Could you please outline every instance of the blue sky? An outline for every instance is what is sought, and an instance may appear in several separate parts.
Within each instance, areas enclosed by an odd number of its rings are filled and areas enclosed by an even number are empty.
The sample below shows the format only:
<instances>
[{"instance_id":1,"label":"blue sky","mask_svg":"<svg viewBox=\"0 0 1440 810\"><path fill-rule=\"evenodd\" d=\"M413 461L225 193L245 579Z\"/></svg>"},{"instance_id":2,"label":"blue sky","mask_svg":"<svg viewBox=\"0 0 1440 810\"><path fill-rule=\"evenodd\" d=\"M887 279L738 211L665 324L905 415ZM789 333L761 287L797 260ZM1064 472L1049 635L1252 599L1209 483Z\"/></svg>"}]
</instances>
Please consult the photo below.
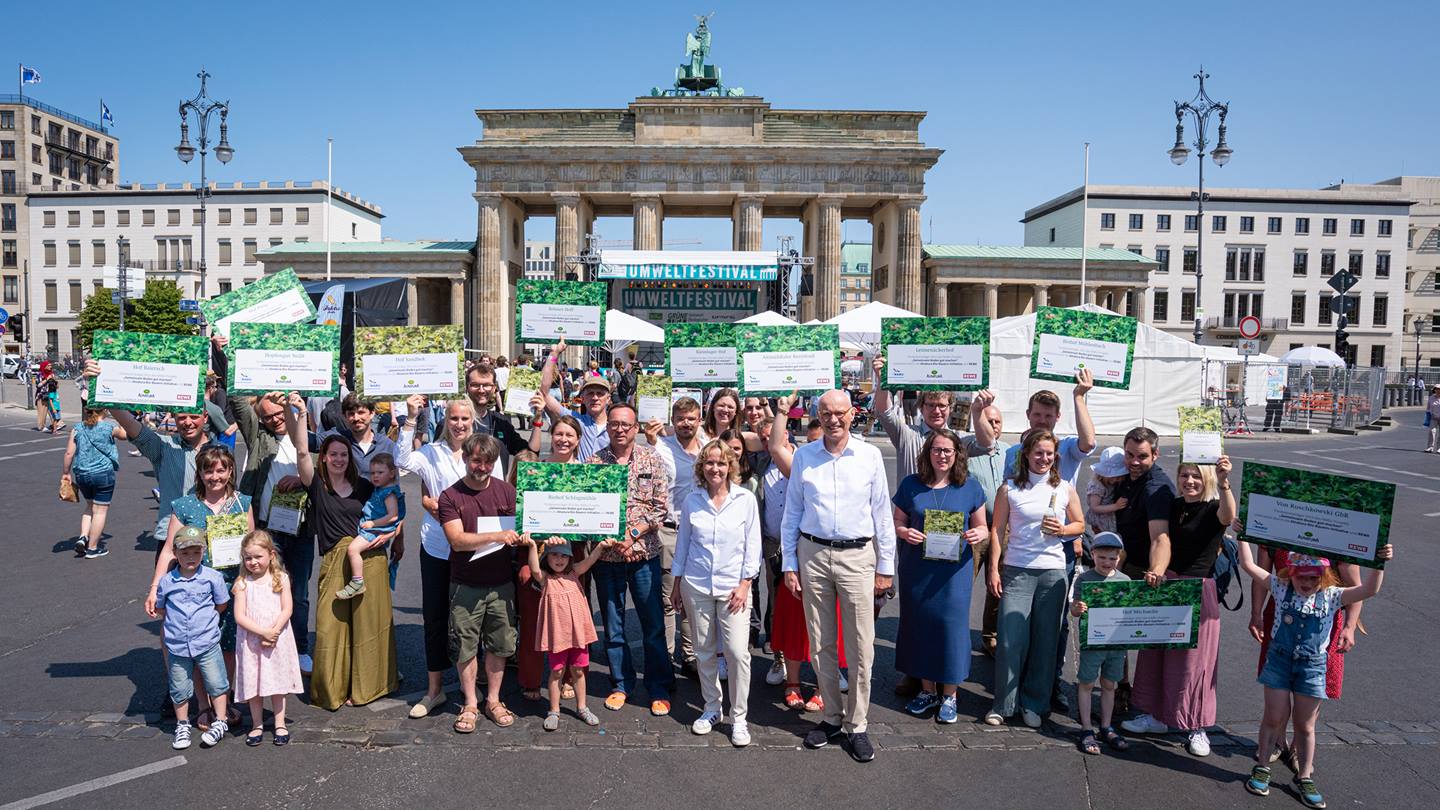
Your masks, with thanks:
<instances>
[{"instance_id":1,"label":"blue sky","mask_svg":"<svg viewBox=\"0 0 1440 810\"><path fill-rule=\"evenodd\" d=\"M326 136L335 138L335 184L383 205L385 235L394 238L474 238L473 178L455 149L478 138L477 107L618 107L671 79L695 12L715 11L713 59L728 81L782 108L925 109L922 140L947 151L927 177L926 241L1019 244L1022 210L1080 184L1083 141L1092 142L1091 179L1097 183L1192 184L1195 164L1175 169L1164 154L1173 140L1173 101L1194 94L1193 74L1203 61L1213 97L1232 102L1229 133L1235 159L1206 177L1214 185L1315 187L1341 180L1368 182L1400 174L1440 174L1433 6L1423 2L1124 3L806 2L609 3L349 2L205 4L147 14L117 14L114 3L67 2L67 19L102 21L94 36L7 38L3 50L45 76L26 93L86 118L97 118L102 95L117 119L123 181L196 180L199 171L176 160L177 102L194 94L201 63L212 73L211 94L230 101L235 161L212 175L221 181L324 178ZM668 219L666 239L700 239L708 248L729 248L728 223ZM605 238L629 238L629 220L601 220ZM534 219L527 236L549 239L553 220ZM798 223L766 222L766 238L798 230ZM868 223L846 223L850 239L868 239Z\"/></svg>"}]
</instances>

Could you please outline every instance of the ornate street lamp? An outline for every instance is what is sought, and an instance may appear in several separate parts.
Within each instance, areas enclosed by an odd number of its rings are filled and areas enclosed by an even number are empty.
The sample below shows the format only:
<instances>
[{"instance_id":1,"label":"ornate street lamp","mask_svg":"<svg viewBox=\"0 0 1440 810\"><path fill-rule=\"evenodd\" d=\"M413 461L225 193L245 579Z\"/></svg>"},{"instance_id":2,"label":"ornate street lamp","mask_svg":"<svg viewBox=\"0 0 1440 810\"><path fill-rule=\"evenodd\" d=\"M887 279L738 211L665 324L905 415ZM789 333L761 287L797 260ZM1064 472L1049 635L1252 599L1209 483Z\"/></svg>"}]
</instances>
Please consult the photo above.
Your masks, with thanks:
<instances>
[{"instance_id":1,"label":"ornate street lamp","mask_svg":"<svg viewBox=\"0 0 1440 810\"><path fill-rule=\"evenodd\" d=\"M201 81L200 91L194 98L180 102L179 109L182 139L175 149L178 159L187 164L194 158L197 150L189 141L189 116L192 112L196 119L198 134L197 142L200 159L200 186L197 192L200 206L200 283L197 298L206 297L206 249L207 201L210 194L206 172L206 157L209 150L208 129L211 115L219 112L219 142L214 149L215 157L223 164L228 164L235 154L228 140L228 103L211 99L207 94L206 86L209 75L203 68L197 76Z\"/></svg>"},{"instance_id":2,"label":"ornate street lamp","mask_svg":"<svg viewBox=\"0 0 1440 810\"><path fill-rule=\"evenodd\" d=\"M1203 312L1203 238L1204 228L1203 215L1206 196L1204 189L1204 168L1208 142L1208 125L1211 114L1218 114L1218 142L1210 152L1210 156L1217 166L1225 166L1234 153L1226 141L1226 119L1229 104L1216 102L1207 95L1204 84L1209 75L1202 70L1193 76L1199 81L1198 93L1188 102L1175 102L1176 141L1168 153L1172 163L1178 166L1185 164L1190 152L1184 142L1184 116L1189 112L1195 128L1196 138L1193 144L1198 160L1198 189L1191 196L1197 203L1197 232L1194 340L1197 344L1201 343Z\"/></svg>"}]
</instances>

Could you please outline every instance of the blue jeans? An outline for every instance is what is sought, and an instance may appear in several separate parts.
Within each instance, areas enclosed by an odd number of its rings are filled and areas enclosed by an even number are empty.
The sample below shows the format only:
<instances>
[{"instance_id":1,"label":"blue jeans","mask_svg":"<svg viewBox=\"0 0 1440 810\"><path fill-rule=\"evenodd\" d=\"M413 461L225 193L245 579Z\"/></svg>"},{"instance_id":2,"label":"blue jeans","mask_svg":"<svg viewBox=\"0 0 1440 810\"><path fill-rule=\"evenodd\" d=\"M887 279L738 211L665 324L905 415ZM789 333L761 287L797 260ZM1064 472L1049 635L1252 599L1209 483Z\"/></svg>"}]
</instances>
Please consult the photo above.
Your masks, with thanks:
<instances>
[{"instance_id":1,"label":"blue jeans","mask_svg":"<svg viewBox=\"0 0 1440 810\"><path fill-rule=\"evenodd\" d=\"M1044 716L1048 712L1054 681L1054 660L1062 612L1065 606L1067 581L1064 569L1029 569L1004 565L1001 572L1003 595L1001 599L996 656L994 712L1007 717L1015 714L1017 699L1020 707Z\"/></svg>"},{"instance_id":2,"label":"blue jeans","mask_svg":"<svg viewBox=\"0 0 1440 810\"><path fill-rule=\"evenodd\" d=\"M172 702L177 705L186 702L193 696L194 688L191 672L198 665L208 694L212 696L222 695L230 688L221 646L217 643L201 654L193 657L180 656L172 652L168 657L168 689Z\"/></svg>"},{"instance_id":3,"label":"blue jeans","mask_svg":"<svg viewBox=\"0 0 1440 810\"><path fill-rule=\"evenodd\" d=\"M668 700L674 681L674 672L665 642L661 560L657 557L641 562L599 562L591 570L601 605L605 633L604 644L613 690L628 694L634 690L636 676L631 649L625 637L626 588L634 597L642 635L646 686L651 700Z\"/></svg>"},{"instance_id":4,"label":"blue jeans","mask_svg":"<svg viewBox=\"0 0 1440 810\"><path fill-rule=\"evenodd\" d=\"M302 537L272 531L272 538L290 578L293 604L291 626L298 654L308 654L310 650L310 641L308 629L310 607L309 586L314 567L316 548L314 538Z\"/></svg>"}]
</instances>

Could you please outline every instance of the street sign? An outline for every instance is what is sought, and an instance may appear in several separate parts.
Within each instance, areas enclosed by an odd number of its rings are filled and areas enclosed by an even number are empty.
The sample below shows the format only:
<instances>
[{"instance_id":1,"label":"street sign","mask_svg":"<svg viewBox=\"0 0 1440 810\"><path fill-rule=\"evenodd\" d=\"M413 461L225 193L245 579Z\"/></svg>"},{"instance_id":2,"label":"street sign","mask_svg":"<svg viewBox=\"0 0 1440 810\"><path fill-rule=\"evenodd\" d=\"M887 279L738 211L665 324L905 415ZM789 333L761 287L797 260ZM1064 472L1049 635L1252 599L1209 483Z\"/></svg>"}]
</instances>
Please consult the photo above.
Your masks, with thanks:
<instances>
[{"instance_id":1,"label":"street sign","mask_svg":"<svg viewBox=\"0 0 1440 810\"><path fill-rule=\"evenodd\" d=\"M111 303L116 306L120 305L121 301L121 293L117 290L112 290L111 293Z\"/></svg>"},{"instance_id":2,"label":"street sign","mask_svg":"<svg viewBox=\"0 0 1440 810\"><path fill-rule=\"evenodd\" d=\"M1327 284L1338 293L1343 294L1347 292L1358 283L1358 278L1347 269L1342 269L1331 276Z\"/></svg>"},{"instance_id":3,"label":"street sign","mask_svg":"<svg viewBox=\"0 0 1440 810\"><path fill-rule=\"evenodd\" d=\"M1260 318L1253 315L1247 315L1239 320L1238 325L1238 329L1240 337L1247 340L1252 340L1260 336L1262 325Z\"/></svg>"},{"instance_id":4,"label":"street sign","mask_svg":"<svg viewBox=\"0 0 1440 810\"><path fill-rule=\"evenodd\" d=\"M2 325L9 320L10 315L9 315L8 311L3 308L0 308L0 325Z\"/></svg>"},{"instance_id":5,"label":"street sign","mask_svg":"<svg viewBox=\"0 0 1440 810\"><path fill-rule=\"evenodd\" d=\"M1337 295L1330 297L1327 302L1331 313L1346 315L1354 315L1358 309L1359 300L1359 296Z\"/></svg>"},{"instance_id":6,"label":"street sign","mask_svg":"<svg viewBox=\"0 0 1440 810\"><path fill-rule=\"evenodd\" d=\"M1237 342L1236 347L1239 353L1244 356L1253 356L1261 353L1260 342L1258 339L1242 339Z\"/></svg>"},{"instance_id":7,"label":"street sign","mask_svg":"<svg viewBox=\"0 0 1440 810\"><path fill-rule=\"evenodd\" d=\"M189 316L185 319L187 324L192 325L199 325L203 323L203 317L198 315L194 316Z\"/></svg>"},{"instance_id":8,"label":"street sign","mask_svg":"<svg viewBox=\"0 0 1440 810\"><path fill-rule=\"evenodd\" d=\"M179 311L199 312L200 310L198 301L193 299L181 299L179 302Z\"/></svg>"},{"instance_id":9,"label":"street sign","mask_svg":"<svg viewBox=\"0 0 1440 810\"><path fill-rule=\"evenodd\" d=\"M136 299L143 297L146 286L146 272L143 268L127 267L125 273L127 298ZM116 267L104 267L102 274L102 286L107 289L116 290L120 288L119 280L120 268Z\"/></svg>"}]
</instances>

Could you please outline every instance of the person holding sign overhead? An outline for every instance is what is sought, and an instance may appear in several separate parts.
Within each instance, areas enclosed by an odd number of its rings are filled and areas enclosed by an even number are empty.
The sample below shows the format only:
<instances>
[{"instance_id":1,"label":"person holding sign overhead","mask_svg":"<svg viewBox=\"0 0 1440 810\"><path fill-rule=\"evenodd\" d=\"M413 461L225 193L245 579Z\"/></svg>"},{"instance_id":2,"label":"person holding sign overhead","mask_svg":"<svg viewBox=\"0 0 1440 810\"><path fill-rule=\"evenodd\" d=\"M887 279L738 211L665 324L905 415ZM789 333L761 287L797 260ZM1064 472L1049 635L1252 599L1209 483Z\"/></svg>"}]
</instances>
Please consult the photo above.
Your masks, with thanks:
<instances>
[{"instance_id":1,"label":"person holding sign overhead","mask_svg":"<svg viewBox=\"0 0 1440 810\"><path fill-rule=\"evenodd\" d=\"M968 678L971 652L969 617L974 560L973 547L988 540L985 494L977 482L968 478L968 463L958 435L946 428L930 432L922 448L918 473L902 480L892 500L898 545L900 623L896 641L896 665L899 670L922 679L922 689L906 707L906 712L919 717L937 709L936 722L946 724L957 722L957 686Z\"/></svg>"},{"instance_id":2,"label":"person holding sign overhead","mask_svg":"<svg viewBox=\"0 0 1440 810\"><path fill-rule=\"evenodd\" d=\"M604 377L591 375L584 377L579 395L583 405L583 411L572 412L556 399L551 389L557 378L558 369L557 363L566 346L563 338L552 349L541 372L540 393L544 398L546 411L554 418L565 415L573 416L582 426L582 433L578 455L579 461L586 462L593 455L610 444L610 436L607 430L607 410L611 403L611 385Z\"/></svg>"}]
</instances>

